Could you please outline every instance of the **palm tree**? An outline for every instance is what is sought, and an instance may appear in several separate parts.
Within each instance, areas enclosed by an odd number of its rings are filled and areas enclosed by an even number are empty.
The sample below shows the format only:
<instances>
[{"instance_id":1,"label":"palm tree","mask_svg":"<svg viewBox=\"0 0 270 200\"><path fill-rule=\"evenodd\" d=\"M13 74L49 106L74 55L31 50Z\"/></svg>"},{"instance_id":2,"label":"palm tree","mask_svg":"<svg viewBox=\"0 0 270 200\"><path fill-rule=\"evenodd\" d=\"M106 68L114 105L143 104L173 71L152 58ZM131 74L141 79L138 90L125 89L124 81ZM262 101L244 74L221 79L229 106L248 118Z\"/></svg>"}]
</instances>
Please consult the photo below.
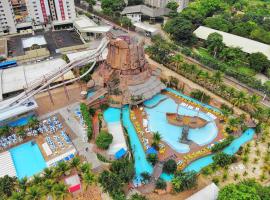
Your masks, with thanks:
<instances>
[{"instance_id":1,"label":"palm tree","mask_svg":"<svg viewBox=\"0 0 270 200\"><path fill-rule=\"evenodd\" d=\"M18 180L18 185L20 189L24 192L26 191L28 183L27 184L28 180L27 177L25 177L23 178Z\"/></svg>"},{"instance_id":2,"label":"palm tree","mask_svg":"<svg viewBox=\"0 0 270 200\"><path fill-rule=\"evenodd\" d=\"M34 185L37 185L43 182L43 177L42 177L38 175L34 175L33 178L34 179L30 182Z\"/></svg>"},{"instance_id":3,"label":"palm tree","mask_svg":"<svg viewBox=\"0 0 270 200\"><path fill-rule=\"evenodd\" d=\"M67 194L68 189L67 191L67 187L66 185L62 183L57 183L59 184L55 184L52 189L53 194L55 198L55 199L59 200L58 199L62 200L66 197L68 193Z\"/></svg>"},{"instance_id":4,"label":"palm tree","mask_svg":"<svg viewBox=\"0 0 270 200\"><path fill-rule=\"evenodd\" d=\"M24 200L25 198L25 193L23 192L13 192L11 197L8 199L13 200Z\"/></svg>"},{"instance_id":5,"label":"palm tree","mask_svg":"<svg viewBox=\"0 0 270 200\"><path fill-rule=\"evenodd\" d=\"M178 54L175 55L171 57L171 61L174 65L174 67L175 65L177 72L180 67L183 61L183 59L182 55Z\"/></svg>"},{"instance_id":6,"label":"palm tree","mask_svg":"<svg viewBox=\"0 0 270 200\"><path fill-rule=\"evenodd\" d=\"M246 103L247 99L246 97L246 93L245 93L241 91L232 99L232 102L235 107L236 106L240 107L244 105Z\"/></svg>"},{"instance_id":7,"label":"palm tree","mask_svg":"<svg viewBox=\"0 0 270 200\"><path fill-rule=\"evenodd\" d=\"M35 186L35 185L31 187L30 187L27 192L26 199L31 200L39 200L41 199L43 195L42 194L41 188L39 186Z\"/></svg>"},{"instance_id":8,"label":"palm tree","mask_svg":"<svg viewBox=\"0 0 270 200\"><path fill-rule=\"evenodd\" d=\"M80 164L80 158L78 157L74 157L76 158L73 158L70 164L70 167L73 168L78 168Z\"/></svg>"},{"instance_id":9,"label":"palm tree","mask_svg":"<svg viewBox=\"0 0 270 200\"><path fill-rule=\"evenodd\" d=\"M63 162L58 163L58 164L55 170L58 176L62 176L64 174L68 172L69 168L69 167L66 162L63 161Z\"/></svg>"},{"instance_id":10,"label":"palm tree","mask_svg":"<svg viewBox=\"0 0 270 200\"><path fill-rule=\"evenodd\" d=\"M159 144L162 138L159 132L155 132L153 135L153 139L152 137L153 141L153 146L158 147Z\"/></svg>"},{"instance_id":11,"label":"palm tree","mask_svg":"<svg viewBox=\"0 0 270 200\"><path fill-rule=\"evenodd\" d=\"M223 74L219 71L216 72L212 75L211 80L213 84L218 84L222 82Z\"/></svg>"},{"instance_id":12,"label":"palm tree","mask_svg":"<svg viewBox=\"0 0 270 200\"><path fill-rule=\"evenodd\" d=\"M91 169L91 165L88 163L84 163L80 166L80 170L84 173L88 173L90 170Z\"/></svg>"},{"instance_id":13,"label":"palm tree","mask_svg":"<svg viewBox=\"0 0 270 200\"><path fill-rule=\"evenodd\" d=\"M90 172L86 172L88 173L84 173L83 176L83 182L85 186L85 190L89 189L88 188L88 186L89 186L96 182L96 178L94 174Z\"/></svg>"},{"instance_id":14,"label":"palm tree","mask_svg":"<svg viewBox=\"0 0 270 200\"><path fill-rule=\"evenodd\" d=\"M258 96L254 94L250 96L249 97L247 100L248 105L248 109L249 109L254 112L255 111L257 110L259 102L260 102L261 98Z\"/></svg>"},{"instance_id":15,"label":"palm tree","mask_svg":"<svg viewBox=\"0 0 270 200\"><path fill-rule=\"evenodd\" d=\"M50 179L46 179L42 184L43 188L44 188L44 192L46 195L51 194L52 194L52 189L55 183L54 181Z\"/></svg>"},{"instance_id":16,"label":"palm tree","mask_svg":"<svg viewBox=\"0 0 270 200\"><path fill-rule=\"evenodd\" d=\"M50 179L53 178L53 170L50 168L45 168L43 172L43 174L46 179Z\"/></svg>"},{"instance_id":17,"label":"palm tree","mask_svg":"<svg viewBox=\"0 0 270 200\"><path fill-rule=\"evenodd\" d=\"M28 126L31 128L35 128L38 124L39 122L37 118L35 117L31 117L31 118L28 123Z\"/></svg>"}]
</instances>

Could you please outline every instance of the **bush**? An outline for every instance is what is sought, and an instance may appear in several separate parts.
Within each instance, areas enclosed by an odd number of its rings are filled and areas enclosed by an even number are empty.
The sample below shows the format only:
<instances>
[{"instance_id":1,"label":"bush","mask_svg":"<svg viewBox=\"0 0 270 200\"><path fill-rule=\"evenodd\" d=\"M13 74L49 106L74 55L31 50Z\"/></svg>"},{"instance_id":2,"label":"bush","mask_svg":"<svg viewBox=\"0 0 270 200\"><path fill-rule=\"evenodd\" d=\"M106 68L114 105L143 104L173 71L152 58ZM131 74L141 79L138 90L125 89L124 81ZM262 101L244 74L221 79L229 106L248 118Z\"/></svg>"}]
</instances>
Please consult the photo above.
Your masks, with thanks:
<instances>
[{"instance_id":1,"label":"bush","mask_svg":"<svg viewBox=\"0 0 270 200\"><path fill-rule=\"evenodd\" d=\"M159 178L156 183L156 189L166 190L167 186L166 182L162 179L160 178Z\"/></svg>"},{"instance_id":2,"label":"bush","mask_svg":"<svg viewBox=\"0 0 270 200\"><path fill-rule=\"evenodd\" d=\"M194 90L196 91L192 91L190 95L192 95L190 96L204 103L208 103L207 104L209 103L211 98L203 92L199 90Z\"/></svg>"},{"instance_id":3,"label":"bush","mask_svg":"<svg viewBox=\"0 0 270 200\"><path fill-rule=\"evenodd\" d=\"M87 134L88 140L89 142L92 138L93 133L92 128L92 119L89 113L87 105L83 103L80 104L80 109L85 123L87 127Z\"/></svg>"},{"instance_id":4,"label":"bush","mask_svg":"<svg viewBox=\"0 0 270 200\"><path fill-rule=\"evenodd\" d=\"M223 152L218 152L217 154L213 156L214 164L218 165L222 167L228 166L230 164L234 161L235 157L230 155Z\"/></svg>"},{"instance_id":5,"label":"bush","mask_svg":"<svg viewBox=\"0 0 270 200\"><path fill-rule=\"evenodd\" d=\"M227 146L231 144L231 143L234 139L235 138L231 135L228 137L223 141L215 144L211 149L212 152L216 152L221 150L225 148Z\"/></svg>"},{"instance_id":6,"label":"bush","mask_svg":"<svg viewBox=\"0 0 270 200\"><path fill-rule=\"evenodd\" d=\"M186 172L182 171L178 171L175 175L173 179L172 180L172 185L175 192L182 192L182 191L190 189L196 186L197 184L197 173L194 171L190 171Z\"/></svg>"},{"instance_id":7,"label":"bush","mask_svg":"<svg viewBox=\"0 0 270 200\"><path fill-rule=\"evenodd\" d=\"M98 135L96 140L96 144L99 148L107 150L112 142L113 138L113 136L111 134L104 131L101 131L99 135Z\"/></svg>"},{"instance_id":8,"label":"bush","mask_svg":"<svg viewBox=\"0 0 270 200\"><path fill-rule=\"evenodd\" d=\"M147 157L147 161L151 163L153 166L158 162L158 158L156 154L148 154Z\"/></svg>"},{"instance_id":9,"label":"bush","mask_svg":"<svg viewBox=\"0 0 270 200\"><path fill-rule=\"evenodd\" d=\"M163 168L163 172L170 174L172 174L176 171L177 167L177 165L175 161L176 160L169 159L169 160L165 162Z\"/></svg>"}]
</instances>

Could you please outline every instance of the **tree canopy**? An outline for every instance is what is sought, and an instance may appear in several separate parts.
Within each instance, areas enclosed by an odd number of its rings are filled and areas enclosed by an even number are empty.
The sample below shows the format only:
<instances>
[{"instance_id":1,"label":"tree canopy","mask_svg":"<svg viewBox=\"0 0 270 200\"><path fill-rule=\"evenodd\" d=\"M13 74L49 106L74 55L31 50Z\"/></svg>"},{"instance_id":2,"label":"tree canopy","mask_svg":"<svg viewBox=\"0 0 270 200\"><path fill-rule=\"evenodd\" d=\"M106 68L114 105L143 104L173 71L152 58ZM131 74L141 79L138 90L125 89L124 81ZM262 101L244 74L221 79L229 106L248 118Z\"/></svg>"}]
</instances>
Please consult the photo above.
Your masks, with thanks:
<instances>
[{"instance_id":1,"label":"tree canopy","mask_svg":"<svg viewBox=\"0 0 270 200\"><path fill-rule=\"evenodd\" d=\"M105 149L105 150L109 148L110 144L112 143L113 137L110 133L103 131L101 131L97 137L96 140L96 144L99 148L104 149Z\"/></svg>"},{"instance_id":2,"label":"tree canopy","mask_svg":"<svg viewBox=\"0 0 270 200\"><path fill-rule=\"evenodd\" d=\"M196 186L197 184L197 175L195 171L190 171L186 172L182 171L177 171L177 172L172 180L172 185L175 192L182 192L182 191L190 189Z\"/></svg>"}]
</instances>

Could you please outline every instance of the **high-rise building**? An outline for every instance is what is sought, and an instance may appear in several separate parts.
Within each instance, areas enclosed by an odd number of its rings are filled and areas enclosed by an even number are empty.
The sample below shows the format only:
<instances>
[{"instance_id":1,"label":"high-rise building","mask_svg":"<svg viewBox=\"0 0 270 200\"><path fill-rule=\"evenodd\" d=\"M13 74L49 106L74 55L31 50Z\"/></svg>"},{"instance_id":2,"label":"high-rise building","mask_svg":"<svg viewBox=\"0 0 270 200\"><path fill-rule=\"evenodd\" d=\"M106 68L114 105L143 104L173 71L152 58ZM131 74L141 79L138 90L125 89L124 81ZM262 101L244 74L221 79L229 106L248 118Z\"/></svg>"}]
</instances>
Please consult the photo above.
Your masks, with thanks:
<instances>
[{"instance_id":1,"label":"high-rise building","mask_svg":"<svg viewBox=\"0 0 270 200\"><path fill-rule=\"evenodd\" d=\"M57 21L62 22L60 21L74 20L76 17L75 9L74 0L27 0L27 6L30 17L33 19L36 24L47 23L51 21Z\"/></svg>"},{"instance_id":2,"label":"high-rise building","mask_svg":"<svg viewBox=\"0 0 270 200\"><path fill-rule=\"evenodd\" d=\"M7 32L12 33L16 33L17 31L16 26L16 22L14 13L13 8L11 2L11 0L0 0L0 34L2 34Z\"/></svg>"},{"instance_id":3,"label":"high-rise building","mask_svg":"<svg viewBox=\"0 0 270 200\"><path fill-rule=\"evenodd\" d=\"M187 8L187 6L189 2L189 0L144 0L144 3L147 5L158 8L165 8L167 4L171 1L174 1L178 3L179 7L178 6L178 11L182 11L186 6Z\"/></svg>"},{"instance_id":4,"label":"high-rise building","mask_svg":"<svg viewBox=\"0 0 270 200\"><path fill-rule=\"evenodd\" d=\"M11 0L0 0L0 34L7 33L16 33L19 29L20 25L18 21L15 16L13 7L16 6L17 18L22 16L18 14L21 8L24 8L26 4L26 10L23 10L24 16L26 12L26 16L25 17L29 20L30 17L30 26L35 25L47 24L51 22L58 22L59 25L63 22L68 22L72 23L76 16L74 0L31 0L19 1L13 2L13 6ZM24 3L24 7L20 5L20 3ZM24 20L20 20L21 23L25 22Z\"/></svg>"}]
</instances>

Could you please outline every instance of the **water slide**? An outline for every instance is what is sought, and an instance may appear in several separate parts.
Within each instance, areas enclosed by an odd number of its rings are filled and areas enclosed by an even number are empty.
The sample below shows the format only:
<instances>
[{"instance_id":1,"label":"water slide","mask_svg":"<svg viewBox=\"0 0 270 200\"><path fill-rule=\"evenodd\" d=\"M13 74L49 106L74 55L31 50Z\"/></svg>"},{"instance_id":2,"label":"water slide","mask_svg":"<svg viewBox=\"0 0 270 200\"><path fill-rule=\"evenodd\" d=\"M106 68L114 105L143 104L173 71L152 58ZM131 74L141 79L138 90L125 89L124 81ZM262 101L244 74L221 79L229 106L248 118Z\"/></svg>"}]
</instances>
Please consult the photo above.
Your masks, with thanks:
<instances>
[{"instance_id":1,"label":"water slide","mask_svg":"<svg viewBox=\"0 0 270 200\"><path fill-rule=\"evenodd\" d=\"M24 103L32 97L37 94L48 89L46 88L49 88L50 84L77 66L81 66L82 65L90 62L90 61L95 63L98 58L106 48L109 41L105 38L103 38L100 44L95 51L83 55L63 66L59 67L59 69L48 74L28 84L28 86L25 90L25 91L13 98L5 101L0 102L0 112L5 109L9 109L16 106ZM71 82L78 80L80 77L68 81ZM88 71L89 73L94 67L94 63ZM83 77L86 73L82 75Z\"/></svg>"}]
</instances>

